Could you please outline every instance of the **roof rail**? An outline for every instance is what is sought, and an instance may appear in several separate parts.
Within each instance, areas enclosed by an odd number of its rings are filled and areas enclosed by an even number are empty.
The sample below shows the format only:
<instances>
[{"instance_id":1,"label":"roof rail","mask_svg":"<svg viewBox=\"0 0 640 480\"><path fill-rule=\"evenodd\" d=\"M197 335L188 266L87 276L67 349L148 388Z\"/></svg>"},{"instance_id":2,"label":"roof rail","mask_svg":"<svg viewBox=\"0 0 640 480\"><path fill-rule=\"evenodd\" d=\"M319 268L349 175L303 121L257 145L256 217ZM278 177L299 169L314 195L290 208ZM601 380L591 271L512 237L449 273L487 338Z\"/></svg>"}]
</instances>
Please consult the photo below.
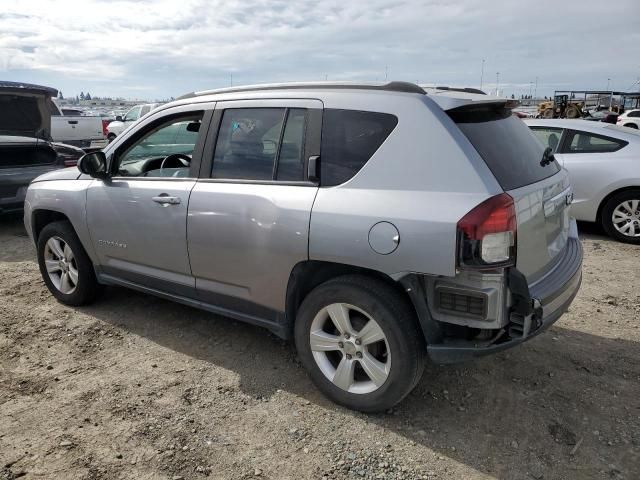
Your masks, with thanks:
<instances>
[{"instance_id":1,"label":"roof rail","mask_svg":"<svg viewBox=\"0 0 640 480\"><path fill-rule=\"evenodd\" d=\"M343 82L300 82L254 85L232 87L217 89L188 93L177 98L179 100L191 98L199 96L212 94L257 91L303 89L355 89L389 91L395 92L427 94L422 88L415 84L410 82L396 81L385 83L365 83Z\"/></svg>"},{"instance_id":2,"label":"roof rail","mask_svg":"<svg viewBox=\"0 0 640 480\"><path fill-rule=\"evenodd\" d=\"M486 95L486 92L483 91L479 89L470 87L457 87L441 86L437 86L432 88L439 90L447 91L460 92Z\"/></svg>"}]
</instances>

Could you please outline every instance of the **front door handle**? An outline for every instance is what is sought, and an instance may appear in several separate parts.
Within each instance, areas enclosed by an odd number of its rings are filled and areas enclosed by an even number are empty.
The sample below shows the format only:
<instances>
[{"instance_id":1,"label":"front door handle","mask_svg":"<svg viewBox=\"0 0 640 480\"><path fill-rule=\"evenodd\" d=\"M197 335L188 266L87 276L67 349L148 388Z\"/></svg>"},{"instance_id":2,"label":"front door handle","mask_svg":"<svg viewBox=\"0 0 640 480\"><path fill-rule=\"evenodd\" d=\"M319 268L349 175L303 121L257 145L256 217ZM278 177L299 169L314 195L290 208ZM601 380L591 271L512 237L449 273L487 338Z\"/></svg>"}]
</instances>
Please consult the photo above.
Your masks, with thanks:
<instances>
[{"instance_id":1,"label":"front door handle","mask_svg":"<svg viewBox=\"0 0 640 480\"><path fill-rule=\"evenodd\" d=\"M158 196L152 197L152 200L157 203L161 204L164 206L172 205L176 205L181 203L181 199L179 197L171 196L170 196L166 194L161 194Z\"/></svg>"}]
</instances>

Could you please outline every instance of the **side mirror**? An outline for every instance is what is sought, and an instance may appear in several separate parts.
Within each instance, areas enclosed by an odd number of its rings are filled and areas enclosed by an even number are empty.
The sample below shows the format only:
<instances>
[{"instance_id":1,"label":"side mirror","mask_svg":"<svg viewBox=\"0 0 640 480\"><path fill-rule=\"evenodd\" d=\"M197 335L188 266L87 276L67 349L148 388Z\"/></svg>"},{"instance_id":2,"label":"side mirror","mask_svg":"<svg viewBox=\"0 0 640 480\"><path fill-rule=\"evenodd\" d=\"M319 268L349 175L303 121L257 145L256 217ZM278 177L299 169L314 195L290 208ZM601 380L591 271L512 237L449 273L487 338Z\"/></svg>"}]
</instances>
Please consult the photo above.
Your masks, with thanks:
<instances>
[{"instance_id":1,"label":"side mirror","mask_svg":"<svg viewBox=\"0 0 640 480\"><path fill-rule=\"evenodd\" d=\"M90 175L92 177L102 179L108 177L107 168L107 161L104 152L100 151L87 153L78 160L77 164L77 168L84 174Z\"/></svg>"},{"instance_id":2,"label":"side mirror","mask_svg":"<svg viewBox=\"0 0 640 480\"><path fill-rule=\"evenodd\" d=\"M115 119L117 121L123 122L121 121L123 121L123 117L119 115L117 115Z\"/></svg>"}]
</instances>

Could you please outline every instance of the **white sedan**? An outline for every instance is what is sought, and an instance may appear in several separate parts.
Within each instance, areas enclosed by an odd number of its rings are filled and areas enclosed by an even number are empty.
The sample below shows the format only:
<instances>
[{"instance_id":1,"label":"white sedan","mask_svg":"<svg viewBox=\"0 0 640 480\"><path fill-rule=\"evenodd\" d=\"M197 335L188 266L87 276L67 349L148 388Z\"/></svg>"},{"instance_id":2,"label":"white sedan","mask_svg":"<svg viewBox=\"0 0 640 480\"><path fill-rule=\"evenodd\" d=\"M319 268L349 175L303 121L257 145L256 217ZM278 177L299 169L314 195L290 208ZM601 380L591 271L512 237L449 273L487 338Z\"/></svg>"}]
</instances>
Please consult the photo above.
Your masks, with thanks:
<instances>
[{"instance_id":1,"label":"white sedan","mask_svg":"<svg viewBox=\"0 0 640 480\"><path fill-rule=\"evenodd\" d=\"M606 232L613 238L629 243L640 244L640 131L601 122L563 119L528 119L524 122L529 126L545 147L551 147L557 161L568 170L575 195L572 206L572 215L579 220L600 223Z\"/></svg>"}]
</instances>

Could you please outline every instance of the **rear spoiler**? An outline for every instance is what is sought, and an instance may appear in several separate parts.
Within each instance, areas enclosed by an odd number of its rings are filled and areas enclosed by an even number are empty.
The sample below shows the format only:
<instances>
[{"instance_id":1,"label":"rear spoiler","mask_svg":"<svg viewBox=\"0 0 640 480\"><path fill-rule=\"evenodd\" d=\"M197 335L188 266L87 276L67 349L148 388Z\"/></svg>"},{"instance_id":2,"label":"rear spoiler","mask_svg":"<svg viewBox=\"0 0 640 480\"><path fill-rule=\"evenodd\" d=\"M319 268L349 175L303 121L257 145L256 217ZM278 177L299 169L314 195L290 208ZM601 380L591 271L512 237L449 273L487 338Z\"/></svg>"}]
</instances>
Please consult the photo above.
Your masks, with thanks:
<instances>
[{"instance_id":1,"label":"rear spoiler","mask_svg":"<svg viewBox=\"0 0 640 480\"><path fill-rule=\"evenodd\" d=\"M442 95L437 94L429 95L430 99L437 103L444 111L475 110L494 109L498 109L502 108L511 109L515 108L518 104L517 100L498 97L482 94L459 92L452 93L448 92L442 92Z\"/></svg>"}]
</instances>

